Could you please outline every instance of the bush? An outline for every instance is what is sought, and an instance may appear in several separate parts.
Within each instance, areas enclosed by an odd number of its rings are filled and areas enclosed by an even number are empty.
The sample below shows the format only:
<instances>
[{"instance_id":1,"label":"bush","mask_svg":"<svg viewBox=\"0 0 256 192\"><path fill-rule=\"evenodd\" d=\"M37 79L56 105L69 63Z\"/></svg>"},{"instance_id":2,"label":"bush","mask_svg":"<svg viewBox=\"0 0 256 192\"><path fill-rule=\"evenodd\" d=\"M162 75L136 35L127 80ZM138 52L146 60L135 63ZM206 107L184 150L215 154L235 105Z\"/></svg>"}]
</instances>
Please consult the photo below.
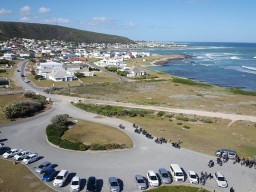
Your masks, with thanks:
<instances>
[{"instance_id":1,"label":"bush","mask_svg":"<svg viewBox=\"0 0 256 192\"><path fill-rule=\"evenodd\" d=\"M177 125L181 125L183 124L179 122L178 124L177 122Z\"/></svg>"},{"instance_id":2,"label":"bush","mask_svg":"<svg viewBox=\"0 0 256 192\"><path fill-rule=\"evenodd\" d=\"M190 129L190 127L185 125L184 124L183 128L188 129Z\"/></svg>"},{"instance_id":3,"label":"bush","mask_svg":"<svg viewBox=\"0 0 256 192\"><path fill-rule=\"evenodd\" d=\"M202 119L201 122L205 123L209 123L209 124L213 123L213 120L209 119Z\"/></svg>"},{"instance_id":4,"label":"bush","mask_svg":"<svg viewBox=\"0 0 256 192\"><path fill-rule=\"evenodd\" d=\"M56 125L60 127L65 127L67 124L69 116L68 114L64 114L60 115L57 115L53 117L51 121L52 123L52 124Z\"/></svg>"},{"instance_id":5,"label":"bush","mask_svg":"<svg viewBox=\"0 0 256 192\"><path fill-rule=\"evenodd\" d=\"M55 136L48 136L47 139L48 137L48 141L56 145L60 145L58 144L63 140L59 137Z\"/></svg>"},{"instance_id":6,"label":"bush","mask_svg":"<svg viewBox=\"0 0 256 192\"><path fill-rule=\"evenodd\" d=\"M76 72L78 73L75 73L75 75L77 78L81 78L85 76L84 75L83 73Z\"/></svg>"},{"instance_id":7,"label":"bush","mask_svg":"<svg viewBox=\"0 0 256 192\"><path fill-rule=\"evenodd\" d=\"M0 73L6 73L7 70L3 69L0 69Z\"/></svg>"},{"instance_id":8,"label":"bush","mask_svg":"<svg viewBox=\"0 0 256 192\"><path fill-rule=\"evenodd\" d=\"M33 115L37 112L41 111L44 107L44 103L40 101L19 101L21 102L16 102L8 105L6 106L4 111L7 118L10 119L26 117Z\"/></svg>"},{"instance_id":9,"label":"bush","mask_svg":"<svg viewBox=\"0 0 256 192\"><path fill-rule=\"evenodd\" d=\"M41 75L35 75L35 77L33 77L37 80L45 78Z\"/></svg>"},{"instance_id":10,"label":"bush","mask_svg":"<svg viewBox=\"0 0 256 192\"><path fill-rule=\"evenodd\" d=\"M61 142L59 144L60 147L65 149L78 150L79 150L81 143L78 143L67 140L61 140Z\"/></svg>"},{"instance_id":11,"label":"bush","mask_svg":"<svg viewBox=\"0 0 256 192\"><path fill-rule=\"evenodd\" d=\"M46 129L46 133L48 137L51 136L61 137L63 136L65 132L68 128L64 127L65 128L58 126L60 125L53 124L49 124Z\"/></svg>"},{"instance_id":12,"label":"bush","mask_svg":"<svg viewBox=\"0 0 256 192\"><path fill-rule=\"evenodd\" d=\"M175 77L171 80L175 83L185 84L189 85L204 86L209 86L207 87L211 86L211 85L204 83L199 82L188 79L181 78Z\"/></svg>"},{"instance_id":13,"label":"bush","mask_svg":"<svg viewBox=\"0 0 256 192\"><path fill-rule=\"evenodd\" d=\"M181 115L177 116L176 117L177 120L185 121L189 121L189 118Z\"/></svg>"},{"instance_id":14,"label":"bush","mask_svg":"<svg viewBox=\"0 0 256 192\"><path fill-rule=\"evenodd\" d=\"M157 114L158 117L161 117L165 115L165 112L161 111L160 110Z\"/></svg>"}]
</instances>

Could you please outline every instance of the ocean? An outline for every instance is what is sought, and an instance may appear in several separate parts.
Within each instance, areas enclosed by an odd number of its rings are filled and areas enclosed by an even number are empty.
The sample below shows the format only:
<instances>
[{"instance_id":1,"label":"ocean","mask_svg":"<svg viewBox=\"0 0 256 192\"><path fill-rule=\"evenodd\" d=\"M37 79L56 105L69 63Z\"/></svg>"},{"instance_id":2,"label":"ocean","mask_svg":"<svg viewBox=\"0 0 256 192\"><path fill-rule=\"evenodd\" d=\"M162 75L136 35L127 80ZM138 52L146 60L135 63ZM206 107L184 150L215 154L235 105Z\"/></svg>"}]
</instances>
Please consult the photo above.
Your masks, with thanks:
<instances>
[{"instance_id":1,"label":"ocean","mask_svg":"<svg viewBox=\"0 0 256 192\"><path fill-rule=\"evenodd\" d=\"M180 43L182 44L189 45L185 48L181 47L176 49L151 49L147 50L154 54L187 54L192 56L192 58L185 59L184 61L178 60L172 61L162 66L150 66L150 69L157 71L160 71L177 76L199 81L224 87L228 87L237 88L250 91L256 91L256 43L188 43Z\"/></svg>"}]
</instances>

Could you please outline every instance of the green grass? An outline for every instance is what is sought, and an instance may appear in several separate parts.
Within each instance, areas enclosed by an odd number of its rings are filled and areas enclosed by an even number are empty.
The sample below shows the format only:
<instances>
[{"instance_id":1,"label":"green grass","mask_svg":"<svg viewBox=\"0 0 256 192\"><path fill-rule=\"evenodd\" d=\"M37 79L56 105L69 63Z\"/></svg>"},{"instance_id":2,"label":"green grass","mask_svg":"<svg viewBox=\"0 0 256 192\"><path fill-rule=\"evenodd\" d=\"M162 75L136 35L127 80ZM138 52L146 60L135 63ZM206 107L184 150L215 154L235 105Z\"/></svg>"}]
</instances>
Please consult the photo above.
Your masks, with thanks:
<instances>
[{"instance_id":1,"label":"green grass","mask_svg":"<svg viewBox=\"0 0 256 192\"><path fill-rule=\"evenodd\" d=\"M51 192L55 191L51 189L46 185L41 182L39 178L38 178L25 166L21 164L13 164L13 161L1 160L0 161L0 168L1 172L0 177L0 191L7 192L11 191L18 192Z\"/></svg>"},{"instance_id":2,"label":"green grass","mask_svg":"<svg viewBox=\"0 0 256 192\"><path fill-rule=\"evenodd\" d=\"M208 192L210 191L200 188L196 187L184 186L161 186L161 187L153 189L148 190L146 191L153 192Z\"/></svg>"},{"instance_id":3,"label":"green grass","mask_svg":"<svg viewBox=\"0 0 256 192\"><path fill-rule=\"evenodd\" d=\"M231 88L229 89L228 89L231 93L236 94L243 95L252 96L256 96L256 92L251 91L247 91L235 88Z\"/></svg>"},{"instance_id":4,"label":"green grass","mask_svg":"<svg viewBox=\"0 0 256 192\"><path fill-rule=\"evenodd\" d=\"M198 82L199 81L194 81L189 79L179 78L177 77L173 77L172 81L175 83L185 84L188 85L199 86L203 86L208 87L212 86L212 85L204 83Z\"/></svg>"},{"instance_id":5,"label":"green grass","mask_svg":"<svg viewBox=\"0 0 256 192\"><path fill-rule=\"evenodd\" d=\"M105 73L101 72L94 71L96 72L94 72L95 76L91 77L83 77L79 79L85 83L99 83L114 82L118 81L117 78L114 77Z\"/></svg>"}]
</instances>

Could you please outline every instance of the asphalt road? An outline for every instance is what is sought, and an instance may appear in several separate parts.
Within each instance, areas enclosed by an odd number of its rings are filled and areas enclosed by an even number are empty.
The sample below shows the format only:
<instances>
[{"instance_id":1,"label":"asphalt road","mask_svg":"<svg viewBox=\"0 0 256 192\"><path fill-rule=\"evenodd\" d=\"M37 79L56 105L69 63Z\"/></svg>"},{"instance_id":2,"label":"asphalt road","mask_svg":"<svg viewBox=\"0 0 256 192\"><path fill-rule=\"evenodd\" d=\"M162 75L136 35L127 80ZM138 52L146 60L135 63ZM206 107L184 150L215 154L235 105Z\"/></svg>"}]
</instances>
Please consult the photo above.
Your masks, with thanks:
<instances>
[{"instance_id":1,"label":"asphalt road","mask_svg":"<svg viewBox=\"0 0 256 192\"><path fill-rule=\"evenodd\" d=\"M132 125L132 122L127 122L118 119L105 117L97 119L95 114L89 113L76 108L61 97L54 95L48 95L54 101L52 109L35 117L30 118L23 122L1 127L0 139L6 138L5 145L15 148L20 148L36 152L44 158L28 166L31 168L47 160L57 164L56 170L66 169L71 173L79 175L84 181L91 176L95 176L98 180L98 188L102 191L109 191L107 181L108 177L113 176L119 178L124 192L131 192L136 191L134 180L134 175L139 174L146 176L147 170L152 170L157 171L161 166L169 170L170 163L177 163L183 168L186 173L189 170L195 170L198 174L202 171L213 174L216 171L221 171L228 181L229 187L225 189L219 188L214 180L207 180L205 187L213 191L228 192L231 186L238 192L256 192L256 169L252 169L229 162L225 163L222 167L216 165L212 168L208 168L207 164L210 159L216 159L214 157L184 149L175 149L169 144L158 145L152 140L148 139L141 135L134 133ZM49 144L46 139L45 129L54 115L66 113L75 118L105 124L118 129L120 122L127 127L123 130L132 138L134 145L133 149L118 151L96 152L85 151L85 152L70 151L57 148ZM18 74L17 78L25 89L34 89L29 83L25 83L20 79ZM60 191L69 191L69 185L63 188L56 188ZM42 92L38 88L35 92ZM188 181L179 184L189 183ZM52 187L52 182L48 184Z\"/></svg>"}]
</instances>

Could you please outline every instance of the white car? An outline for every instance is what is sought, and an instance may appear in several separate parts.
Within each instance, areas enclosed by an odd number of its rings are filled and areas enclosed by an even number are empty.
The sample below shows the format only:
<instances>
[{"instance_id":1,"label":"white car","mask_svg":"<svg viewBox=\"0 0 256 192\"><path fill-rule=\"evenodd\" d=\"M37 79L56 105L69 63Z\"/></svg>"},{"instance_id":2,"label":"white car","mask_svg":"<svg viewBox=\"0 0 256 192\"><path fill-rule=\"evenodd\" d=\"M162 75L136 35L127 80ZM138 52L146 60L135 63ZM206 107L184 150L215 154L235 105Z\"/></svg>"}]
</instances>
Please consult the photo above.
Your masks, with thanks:
<instances>
[{"instance_id":1,"label":"white car","mask_svg":"<svg viewBox=\"0 0 256 192\"><path fill-rule=\"evenodd\" d=\"M158 187L159 185L159 181L157 176L155 172L151 170L147 172L147 178L150 186Z\"/></svg>"},{"instance_id":2,"label":"white car","mask_svg":"<svg viewBox=\"0 0 256 192\"><path fill-rule=\"evenodd\" d=\"M228 184L225 178L221 172L216 172L214 175L214 177L216 181L218 186L224 188L228 187Z\"/></svg>"},{"instance_id":3,"label":"white car","mask_svg":"<svg viewBox=\"0 0 256 192\"><path fill-rule=\"evenodd\" d=\"M63 187L61 186L63 186L65 182L68 177L68 171L66 170L61 170L55 178L53 182L53 186Z\"/></svg>"},{"instance_id":4,"label":"white car","mask_svg":"<svg viewBox=\"0 0 256 192\"><path fill-rule=\"evenodd\" d=\"M27 155L32 154L28 151L22 151L17 154L15 155L14 156L13 158L18 161L21 160L23 160Z\"/></svg>"},{"instance_id":5,"label":"white car","mask_svg":"<svg viewBox=\"0 0 256 192\"><path fill-rule=\"evenodd\" d=\"M191 184L198 184L199 180L198 175L193 171L188 171L188 175L189 181Z\"/></svg>"},{"instance_id":6,"label":"white car","mask_svg":"<svg viewBox=\"0 0 256 192\"><path fill-rule=\"evenodd\" d=\"M10 158L22 151L21 149L12 149L8 151L3 154L3 158Z\"/></svg>"},{"instance_id":7,"label":"white car","mask_svg":"<svg viewBox=\"0 0 256 192\"><path fill-rule=\"evenodd\" d=\"M38 154L37 153L34 153L30 154L23 159L22 162L24 164L29 164L37 160L38 160Z\"/></svg>"},{"instance_id":8,"label":"white car","mask_svg":"<svg viewBox=\"0 0 256 192\"><path fill-rule=\"evenodd\" d=\"M70 187L70 191L72 192L76 192L80 191L80 177L78 176L74 176L71 181Z\"/></svg>"}]
</instances>

